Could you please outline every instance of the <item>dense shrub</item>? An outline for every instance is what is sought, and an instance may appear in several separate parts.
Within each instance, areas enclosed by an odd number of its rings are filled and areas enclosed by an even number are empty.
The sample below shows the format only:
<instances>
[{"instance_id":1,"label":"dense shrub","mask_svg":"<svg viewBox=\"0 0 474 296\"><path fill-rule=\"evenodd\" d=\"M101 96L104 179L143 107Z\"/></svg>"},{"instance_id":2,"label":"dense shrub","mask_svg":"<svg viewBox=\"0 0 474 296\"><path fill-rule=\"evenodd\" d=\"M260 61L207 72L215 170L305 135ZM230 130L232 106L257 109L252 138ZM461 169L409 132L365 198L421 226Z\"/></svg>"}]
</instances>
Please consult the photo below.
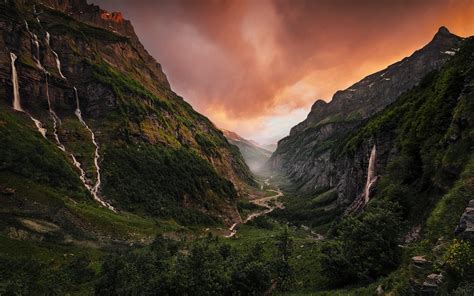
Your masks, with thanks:
<instances>
[{"instance_id":1,"label":"dense shrub","mask_svg":"<svg viewBox=\"0 0 474 296\"><path fill-rule=\"evenodd\" d=\"M290 286L293 272L288 262L292 247L292 241L286 231L279 236L276 255L274 261L268 261L263 255L264 249L260 244L256 244L247 252L238 251L211 238L176 248L176 243L160 238L150 248L109 256L103 264L101 273L95 289L96 294L102 295L262 295L272 286L272 279L276 279L278 288L283 289Z\"/></svg>"},{"instance_id":2,"label":"dense shrub","mask_svg":"<svg viewBox=\"0 0 474 296\"><path fill-rule=\"evenodd\" d=\"M474 247L470 242L456 239L452 241L444 256L445 263L448 271L452 273L457 277L461 278L465 278L469 276L474 277Z\"/></svg>"},{"instance_id":3,"label":"dense shrub","mask_svg":"<svg viewBox=\"0 0 474 296\"><path fill-rule=\"evenodd\" d=\"M30 258L11 258L2 255L0 258L0 295L64 295L68 292L74 291L80 288L82 284L93 281L95 275L95 271L89 267L90 261L83 257L79 257L58 267L47 265Z\"/></svg>"},{"instance_id":4,"label":"dense shrub","mask_svg":"<svg viewBox=\"0 0 474 296\"><path fill-rule=\"evenodd\" d=\"M335 241L330 241L323 245L322 250L323 255L322 266L325 274L327 273L330 284L334 286L356 282L370 282L394 269L400 261L401 252L398 246L400 242L402 219L399 206L393 203L388 202L386 203L374 203L370 204L364 213L359 216L348 216L343 219L337 227Z\"/></svg>"}]
</instances>

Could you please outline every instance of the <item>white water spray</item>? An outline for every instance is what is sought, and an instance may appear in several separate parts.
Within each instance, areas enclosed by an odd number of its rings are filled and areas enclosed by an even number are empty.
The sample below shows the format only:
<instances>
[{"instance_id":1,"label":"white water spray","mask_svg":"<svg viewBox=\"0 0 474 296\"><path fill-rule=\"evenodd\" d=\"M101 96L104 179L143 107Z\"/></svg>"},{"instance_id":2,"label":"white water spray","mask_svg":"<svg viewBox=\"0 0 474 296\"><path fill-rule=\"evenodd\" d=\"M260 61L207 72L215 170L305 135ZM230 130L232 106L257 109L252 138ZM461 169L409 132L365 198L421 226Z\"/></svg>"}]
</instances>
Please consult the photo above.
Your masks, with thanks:
<instances>
[{"instance_id":1,"label":"white water spray","mask_svg":"<svg viewBox=\"0 0 474 296\"><path fill-rule=\"evenodd\" d=\"M50 36L49 32L46 32L46 42L48 46L49 48L50 46L51 51L53 54L55 58L56 66L58 70L59 74L62 79L67 80L65 76L63 74L61 70L61 63L58 54L51 48L50 43Z\"/></svg>"},{"instance_id":2,"label":"white water spray","mask_svg":"<svg viewBox=\"0 0 474 296\"><path fill-rule=\"evenodd\" d=\"M40 58L40 47L37 35L36 34L32 34L32 42L35 46L35 52L34 59L36 63L38 68L42 70L44 70L43 66L41 65Z\"/></svg>"},{"instance_id":3,"label":"white water spray","mask_svg":"<svg viewBox=\"0 0 474 296\"><path fill-rule=\"evenodd\" d=\"M98 144L95 139L95 135L83 119L79 105L79 100L77 90L74 86L77 108L75 112L76 115L82 124L91 134L92 141L95 147L94 164L97 174L97 178L96 182L93 186L89 185L85 172L80 163L71 152L70 155L74 164L80 171L80 178L85 187L89 190L95 200L99 202L103 206L115 212L117 211L109 204L100 198L99 194L101 183L101 179L99 161L100 157ZM65 146L60 141L57 131L57 126L60 120L52 108L49 94L48 77L48 73L41 65L39 57L39 44L38 37L30 31L27 21L25 19L25 26L32 39L32 41L36 48L36 55L34 58L39 68L45 72L46 76L46 88L49 110L51 116L53 120L54 134L59 149L66 152ZM14 60L16 60L16 56L12 52L12 80L14 83L14 90L15 94L14 99L14 106L17 101L18 107L18 111L23 111L20 105L20 101L18 93L18 85L15 66L14 65ZM51 50L56 60L56 65L61 78L66 79L61 70L61 64L57 53L50 47L50 36L49 32L46 32L46 43ZM46 130L42 128L41 122L30 116L37 126L39 130L46 139ZM15 80L16 82L16 88L15 85Z\"/></svg>"},{"instance_id":4,"label":"white water spray","mask_svg":"<svg viewBox=\"0 0 474 296\"><path fill-rule=\"evenodd\" d=\"M28 114L30 118L35 124L37 128L37 129L44 138L47 139L46 135L47 131L47 129L43 128L43 127L41 122L30 115Z\"/></svg>"},{"instance_id":5,"label":"white water spray","mask_svg":"<svg viewBox=\"0 0 474 296\"><path fill-rule=\"evenodd\" d=\"M17 57L14 53L10 53L11 58L12 76L13 91L14 93L13 106L14 110L23 112L23 110L21 106L19 91L19 86L17 73L15 63Z\"/></svg>"},{"instance_id":6,"label":"white water spray","mask_svg":"<svg viewBox=\"0 0 474 296\"><path fill-rule=\"evenodd\" d=\"M52 51L53 55L55 56L56 64L58 71L62 79L66 80L66 78L63 74L61 70L61 63L59 59L58 55L53 49Z\"/></svg>"},{"instance_id":7,"label":"white water spray","mask_svg":"<svg viewBox=\"0 0 474 296\"><path fill-rule=\"evenodd\" d=\"M46 87L46 94L48 103L49 111L51 117L53 122L53 134L55 139L57 143L57 147L64 152L66 152L65 146L61 143L57 130L58 122L60 125L60 120L59 118L52 108L51 103L49 92L49 86L48 77L49 73L45 71Z\"/></svg>"},{"instance_id":8,"label":"white water spray","mask_svg":"<svg viewBox=\"0 0 474 296\"><path fill-rule=\"evenodd\" d=\"M78 93L76 87L74 87L75 94L76 100L76 109L75 113L77 117L84 127L90 132L92 141L95 147L94 164L97 174L97 179L95 184L90 190L90 191L94 198L98 202L105 207L109 208L110 210L115 211L115 209L109 204L103 200L99 197L99 193L101 184L101 178L99 162L100 157L99 150L99 146L96 141L94 132L92 130L82 118L82 114L80 108Z\"/></svg>"},{"instance_id":9,"label":"white water spray","mask_svg":"<svg viewBox=\"0 0 474 296\"><path fill-rule=\"evenodd\" d=\"M28 22L25 20L25 25L27 30L30 35L31 35L31 32L29 28Z\"/></svg>"},{"instance_id":10,"label":"white water spray","mask_svg":"<svg viewBox=\"0 0 474 296\"><path fill-rule=\"evenodd\" d=\"M80 179L86 188L90 191L92 190L92 188L88 183L88 179L86 178L86 174L82 167L80 162L76 159L74 155L71 153L70 155L72 159L75 166L79 169L80 173Z\"/></svg>"},{"instance_id":11,"label":"white water spray","mask_svg":"<svg viewBox=\"0 0 474 296\"><path fill-rule=\"evenodd\" d=\"M35 53L33 56L33 58L36 63L38 68L42 70L44 70L44 69L41 64L40 59L40 47L37 35L31 32L29 28L28 22L25 19L25 25L26 29L30 36L31 40L31 41L35 47Z\"/></svg>"},{"instance_id":12,"label":"white water spray","mask_svg":"<svg viewBox=\"0 0 474 296\"><path fill-rule=\"evenodd\" d=\"M17 57L14 53L10 53L11 58L12 76L13 91L14 95L13 102L13 106L14 110L21 112L25 112L24 111L21 106L21 102L20 98L19 89L18 75L16 69L15 62L17 58ZM28 115L34 123L38 130L45 139L47 130L43 127L41 122L33 117L29 114L27 113Z\"/></svg>"},{"instance_id":13,"label":"white water spray","mask_svg":"<svg viewBox=\"0 0 474 296\"><path fill-rule=\"evenodd\" d=\"M374 144L373 148L372 148L369 160L367 179L365 188L364 193L364 200L366 204L369 201L370 195L370 190L373 185L377 179L375 175L376 152L376 145Z\"/></svg>"}]
</instances>

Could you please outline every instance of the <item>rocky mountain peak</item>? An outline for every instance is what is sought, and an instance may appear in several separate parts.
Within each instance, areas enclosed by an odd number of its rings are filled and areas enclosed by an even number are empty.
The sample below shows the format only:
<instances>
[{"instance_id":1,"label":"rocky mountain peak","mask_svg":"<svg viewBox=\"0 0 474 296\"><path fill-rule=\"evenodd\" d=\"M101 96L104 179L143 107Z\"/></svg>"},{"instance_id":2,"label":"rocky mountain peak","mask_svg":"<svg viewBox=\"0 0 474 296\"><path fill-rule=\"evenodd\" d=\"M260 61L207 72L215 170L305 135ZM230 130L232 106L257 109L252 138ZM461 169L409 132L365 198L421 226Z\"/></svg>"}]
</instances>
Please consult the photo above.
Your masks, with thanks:
<instances>
[{"instance_id":1,"label":"rocky mountain peak","mask_svg":"<svg viewBox=\"0 0 474 296\"><path fill-rule=\"evenodd\" d=\"M438 30L434 36L432 40L426 47L433 46L433 45L442 46L442 45L450 42L450 40L456 39L456 40L460 39L460 37L450 32L445 26L441 26Z\"/></svg>"},{"instance_id":2,"label":"rocky mountain peak","mask_svg":"<svg viewBox=\"0 0 474 296\"><path fill-rule=\"evenodd\" d=\"M451 34L447 27L443 26L441 26L438 30L437 35L440 35Z\"/></svg>"},{"instance_id":3,"label":"rocky mountain peak","mask_svg":"<svg viewBox=\"0 0 474 296\"><path fill-rule=\"evenodd\" d=\"M417 84L421 79L427 73L440 67L452 56L459 50L459 44L462 38L454 34L450 33L446 27L441 26L431 41L422 48L414 52L411 56L407 57L400 61L389 66L385 69L368 76L344 90L340 90L335 93L331 101L327 103L322 100L317 100L312 107L307 119L291 129L290 136L294 135L303 131L309 127L327 123L336 120L358 120L366 118L374 113L379 111L390 103L402 93Z\"/></svg>"}]
</instances>

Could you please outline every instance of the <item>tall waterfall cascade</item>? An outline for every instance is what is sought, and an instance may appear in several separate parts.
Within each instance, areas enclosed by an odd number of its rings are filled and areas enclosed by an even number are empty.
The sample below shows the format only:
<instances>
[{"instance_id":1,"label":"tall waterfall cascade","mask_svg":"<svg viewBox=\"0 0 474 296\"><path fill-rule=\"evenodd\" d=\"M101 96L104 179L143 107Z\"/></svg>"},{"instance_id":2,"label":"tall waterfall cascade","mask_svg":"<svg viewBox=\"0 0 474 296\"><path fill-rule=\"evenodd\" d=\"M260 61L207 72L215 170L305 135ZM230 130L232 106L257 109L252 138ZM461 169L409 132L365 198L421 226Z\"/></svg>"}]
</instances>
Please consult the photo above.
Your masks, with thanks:
<instances>
[{"instance_id":1,"label":"tall waterfall cascade","mask_svg":"<svg viewBox=\"0 0 474 296\"><path fill-rule=\"evenodd\" d=\"M96 169L97 175L97 179L95 184L90 191L96 201L97 201L105 207L106 207L114 211L116 210L109 204L100 198L99 193L100 192L101 180L100 168L99 161L100 157L99 150L99 146L96 140L95 135L91 128L87 124L82 117L82 112L81 114L78 92L76 86L74 89L76 100L76 107L75 114L83 126L90 132L92 141L95 147L94 160L94 165Z\"/></svg>"},{"instance_id":2,"label":"tall waterfall cascade","mask_svg":"<svg viewBox=\"0 0 474 296\"><path fill-rule=\"evenodd\" d=\"M22 109L21 105L21 101L19 91L19 85L18 76L15 63L17 59L17 57L14 53L10 53L11 59L12 74L13 94L13 106L14 110L21 112L25 112L30 118L34 123L37 129L44 138L46 138L46 134L47 130L45 129L40 121L36 119L28 113L27 113Z\"/></svg>"},{"instance_id":3,"label":"tall waterfall cascade","mask_svg":"<svg viewBox=\"0 0 474 296\"><path fill-rule=\"evenodd\" d=\"M17 57L14 53L10 53L11 59L12 76L13 92L14 96L13 101L13 106L14 110L18 111L23 112L21 105L20 97L19 92L19 86L18 77L15 64Z\"/></svg>"},{"instance_id":4,"label":"tall waterfall cascade","mask_svg":"<svg viewBox=\"0 0 474 296\"><path fill-rule=\"evenodd\" d=\"M84 120L80 108L78 93L76 87L74 87L76 102L76 107L75 114L83 126L90 132L92 142L95 147L94 158L94 166L96 170L97 178L95 184L91 185L92 182L86 177L86 173L82 166L73 153L69 153L74 165L79 171L81 180L83 184L97 202L103 206L115 212L115 208L101 198L99 194L101 187L101 174L99 160L100 158L99 147L94 133ZM53 122L53 134L59 149L67 153L65 146L61 142L57 131L58 127L61 123L60 119L54 111L52 107L49 91L48 71L41 65L40 58L40 44L37 35L31 32L27 21L25 19L25 26L35 50L33 58L37 65L37 67L45 73L46 81L46 93L50 115ZM13 109L20 112L25 112L32 120L35 124L39 132L47 139L46 134L47 130L43 128L43 124L22 109L19 91L19 87L18 76L15 64L17 57L14 53L10 53L11 59L12 74L13 94ZM61 63L58 54L50 47L50 35L47 31L45 39L48 47L55 58L56 64L60 77L65 80L66 79L61 70ZM40 23L39 18L36 20Z\"/></svg>"},{"instance_id":5,"label":"tall waterfall cascade","mask_svg":"<svg viewBox=\"0 0 474 296\"><path fill-rule=\"evenodd\" d=\"M364 200L366 204L369 200L370 196L370 191L372 187L377 179L377 178L375 174L375 168L377 152L376 151L376 145L374 144L370 154L367 177L367 179L364 192Z\"/></svg>"}]
</instances>

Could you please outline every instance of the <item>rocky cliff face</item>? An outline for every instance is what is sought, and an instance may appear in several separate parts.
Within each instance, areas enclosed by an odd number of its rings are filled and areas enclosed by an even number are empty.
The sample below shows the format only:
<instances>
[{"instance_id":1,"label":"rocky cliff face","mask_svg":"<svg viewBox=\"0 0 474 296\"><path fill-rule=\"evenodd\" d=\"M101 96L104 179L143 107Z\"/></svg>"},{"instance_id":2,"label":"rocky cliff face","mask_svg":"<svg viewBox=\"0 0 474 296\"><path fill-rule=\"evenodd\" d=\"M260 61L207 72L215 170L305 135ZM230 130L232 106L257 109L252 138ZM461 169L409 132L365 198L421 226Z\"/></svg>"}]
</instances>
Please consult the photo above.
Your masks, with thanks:
<instances>
[{"instance_id":1,"label":"rocky cliff face","mask_svg":"<svg viewBox=\"0 0 474 296\"><path fill-rule=\"evenodd\" d=\"M160 64L148 53L139 40L130 21L125 19L124 18L121 12L109 12L100 8L99 6L87 3L87 0L44 0L40 2L48 7L58 10L77 20L96 27L102 28L123 36L127 37L141 59L143 59L148 67L149 82L156 82L170 89L170 86L166 76L163 72Z\"/></svg>"},{"instance_id":2,"label":"rocky cliff face","mask_svg":"<svg viewBox=\"0 0 474 296\"><path fill-rule=\"evenodd\" d=\"M359 145L350 157L339 157L338 148L343 141L369 118L379 112L392 103L405 92L419 84L423 77L432 71L440 68L458 51L462 38L451 34L446 28L441 27L430 43L410 56L378 72L368 76L345 90L336 92L329 104L319 100L315 102L306 120L291 129L290 135L279 142L277 150L273 154L267 165L273 169L283 173L291 179L300 193L310 194L336 188L339 196L338 202L347 206L360 196L366 183L369 158L373 146L377 145L377 159L375 165L376 175L382 174L384 166L397 151L393 144L393 135L389 132L368 140L363 145Z\"/></svg>"},{"instance_id":3,"label":"rocky cliff face","mask_svg":"<svg viewBox=\"0 0 474 296\"><path fill-rule=\"evenodd\" d=\"M431 71L440 68L450 57L454 55L459 48L460 37L450 33L447 28L441 27L435 35L432 41L421 49L415 52L410 56L380 71L366 77L345 90L336 92L329 103L319 100L314 103L306 120L291 129L290 136L294 136L308 128L331 122L350 121L355 121L367 118L371 116L393 102L399 96L407 90L418 84L423 77Z\"/></svg>"},{"instance_id":4,"label":"rocky cliff face","mask_svg":"<svg viewBox=\"0 0 474 296\"><path fill-rule=\"evenodd\" d=\"M252 182L250 173L239 152L227 142L222 133L205 117L197 113L183 99L173 92L161 67L144 49L134 32L132 25L119 13L110 13L81 0L60 1L48 0L40 1L25 0L21 1L1 1L0 6L0 109L2 113L0 128L10 135L14 125L24 127L42 137L37 128L45 133L42 145L54 155L53 159L62 159L74 175L63 182L84 189L118 211L125 210L160 217L186 217L195 222L202 220L202 215L230 221L240 219L233 204L243 185ZM2 171L14 174L30 180L32 174L8 157L8 153L29 158L29 154L20 143L12 140L10 144L2 142ZM54 186L51 172L30 161L37 176L32 180L48 186ZM15 70L17 74L21 106L24 112L17 112L12 109L15 85L12 78Z\"/></svg>"}]
</instances>

